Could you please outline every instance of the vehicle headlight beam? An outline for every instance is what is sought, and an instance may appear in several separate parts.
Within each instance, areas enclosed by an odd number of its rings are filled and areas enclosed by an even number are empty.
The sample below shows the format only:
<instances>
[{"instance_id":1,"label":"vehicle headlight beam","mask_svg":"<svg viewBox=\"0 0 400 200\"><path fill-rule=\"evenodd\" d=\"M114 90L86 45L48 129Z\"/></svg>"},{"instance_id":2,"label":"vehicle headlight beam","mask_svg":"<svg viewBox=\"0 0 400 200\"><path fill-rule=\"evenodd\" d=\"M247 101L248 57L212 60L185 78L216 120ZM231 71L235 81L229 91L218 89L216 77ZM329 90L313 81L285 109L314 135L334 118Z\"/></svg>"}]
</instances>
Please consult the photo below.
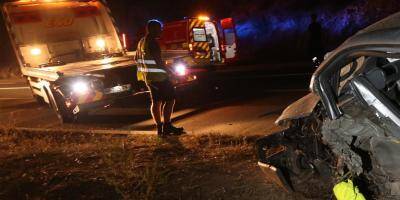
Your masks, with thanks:
<instances>
[{"instance_id":1,"label":"vehicle headlight beam","mask_svg":"<svg viewBox=\"0 0 400 200\"><path fill-rule=\"evenodd\" d=\"M174 70L177 75L181 76L185 76L187 73L187 68L184 64L180 63L178 65L177 63L174 67Z\"/></svg>"},{"instance_id":2,"label":"vehicle headlight beam","mask_svg":"<svg viewBox=\"0 0 400 200\"><path fill-rule=\"evenodd\" d=\"M84 81L76 81L78 82L73 83L72 87L72 91L77 94L82 95L83 95L88 93L90 89L89 83Z\"/></svg>"}]
</instances>

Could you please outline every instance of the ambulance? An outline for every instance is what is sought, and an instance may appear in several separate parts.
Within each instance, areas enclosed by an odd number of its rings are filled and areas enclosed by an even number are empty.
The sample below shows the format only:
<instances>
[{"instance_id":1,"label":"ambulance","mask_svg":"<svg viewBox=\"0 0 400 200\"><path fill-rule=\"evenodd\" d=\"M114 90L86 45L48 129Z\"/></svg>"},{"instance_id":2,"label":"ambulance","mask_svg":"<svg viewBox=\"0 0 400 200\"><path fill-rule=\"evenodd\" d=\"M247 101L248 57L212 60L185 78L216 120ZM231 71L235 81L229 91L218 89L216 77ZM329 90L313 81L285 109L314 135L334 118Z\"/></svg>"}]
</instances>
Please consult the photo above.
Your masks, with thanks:
<instances>
[{"instance_id":1,"label":"ambulance","mask_svg":"<svg viewBox=\"0 0 400 200\"><path fill-rule=\"evenodd\" d=\"M137 80L136 75L137 69L133 53L126 51L124 37L119 33L105 1L95 0L21 0L5 2L2 6L2 11L8 32L23 75L27 80L35 98L40 103L50 105L63 123L74 122L78 117L86 114L95 109L104 107L111 104L117 99L127 97L140 91L140 84Z\"/></svg>"},{"instance_id":2,"label":"ambulance","mask_svg":"<svg viewBox=\"0 0 400 200\"><path fill-rule=\"evenodd\" d=\"M206 16L201 16L194 18L186 18L182 20L170 22L163 24L163 32L159 41L162 51L162 55L168 66L172 66L178 74L195 74L201 72L207 71L218 65L224 65L234 63L238 58L237 33L236 35L234 20L231 18L227 18L220 20L213 20Z\"/></svg>"}]
</instances>

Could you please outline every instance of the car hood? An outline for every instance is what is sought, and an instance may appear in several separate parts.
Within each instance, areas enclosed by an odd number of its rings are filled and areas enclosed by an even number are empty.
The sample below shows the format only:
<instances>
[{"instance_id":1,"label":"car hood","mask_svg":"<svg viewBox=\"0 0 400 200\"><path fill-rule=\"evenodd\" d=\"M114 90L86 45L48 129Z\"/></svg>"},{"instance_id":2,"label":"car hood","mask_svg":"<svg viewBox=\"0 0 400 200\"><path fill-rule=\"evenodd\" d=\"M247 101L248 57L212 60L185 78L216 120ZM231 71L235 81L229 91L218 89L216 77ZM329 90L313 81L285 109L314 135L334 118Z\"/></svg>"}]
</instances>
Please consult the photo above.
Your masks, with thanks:
<instances>
[{"instance_id":1,"label":"car hood","mask_svg":"<svg viewBox=\"0 0 400 200\"><path fill-rule=\"evenodd\" d=\"M290 121L296 119L303 118L311 115L320 100L320 97L314 93L309 93L309 94L298 100L287 107L276 121L275 123L280 126L286 126L288 121Z\"/></svg>"}]
</instances>

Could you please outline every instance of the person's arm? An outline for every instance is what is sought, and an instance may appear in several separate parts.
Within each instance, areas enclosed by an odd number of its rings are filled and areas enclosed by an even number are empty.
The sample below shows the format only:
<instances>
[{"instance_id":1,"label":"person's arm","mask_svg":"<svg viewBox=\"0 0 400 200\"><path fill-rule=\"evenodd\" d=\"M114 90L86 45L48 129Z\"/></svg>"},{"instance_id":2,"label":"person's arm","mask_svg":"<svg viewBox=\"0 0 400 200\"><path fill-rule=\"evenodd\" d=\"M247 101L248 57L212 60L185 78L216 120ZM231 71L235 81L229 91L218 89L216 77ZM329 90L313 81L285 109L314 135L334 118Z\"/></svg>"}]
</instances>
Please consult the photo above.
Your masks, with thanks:
<instances>
[{"instance_id":1,"label":"person's arm","mask_svg":"<svg viewBox=\"0 0 400 200\"><path fill-rule=\"evenodd\" d=\"M153 40L149 41L149 51L152 56L154 59L157 65L161 67L169 73L172 73L170 69L167 67L166 66L161 56L161 49L158 43L154 38Z\"/></svg>"},{"instance_id":2,"label":"person's arm","mask_svg":"<svg viewBox=\"0 0 400 200\"><path fill-rule=\"evenodd\" d=\"M155 39L151 39L148 44L149 51L151 55L154 59L156 62L156 64L162 67L165 67L165 65L162 60L161 55L161 51L160 47L158 43Z\"/></svg>"},{"instance_id":3,"label":"person's arm","mask_svg":"<svg viewBox=\"0 0 400 200\"><path fill-rule=\"evenodd\" d=\"M157 65L161 67L168 73L171 78L175 77L176 74L175 73L172 69L166 66L165 63L162 58L161 53L161 49L157 40L153 39L154 40L149 41L149 51L154 59Z\"/></svg>"}]
</instances>

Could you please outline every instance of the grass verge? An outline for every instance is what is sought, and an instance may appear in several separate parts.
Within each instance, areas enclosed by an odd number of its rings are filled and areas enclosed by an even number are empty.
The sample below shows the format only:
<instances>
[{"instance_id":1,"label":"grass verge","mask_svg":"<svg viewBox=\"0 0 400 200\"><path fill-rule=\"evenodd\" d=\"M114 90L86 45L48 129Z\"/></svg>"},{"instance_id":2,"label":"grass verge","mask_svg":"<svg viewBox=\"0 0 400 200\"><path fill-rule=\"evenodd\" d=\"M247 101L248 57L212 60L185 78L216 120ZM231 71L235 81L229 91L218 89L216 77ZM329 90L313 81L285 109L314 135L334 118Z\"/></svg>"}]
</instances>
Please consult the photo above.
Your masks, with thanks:
<instances>
[{"instance_id":1,"label":"grass verge","mask_svg":"<svg viewBox=\"0 0 400 200\"><path fill-rule=\"evenodd\" d=\"M253 144L256 138L235 137L212 135L172 137L161 140L154 136L137 135L133 136L123 136L119 135L109 136L104 135L58 134L49 135L37 133L24 133L8 130L0 133L0 199L297 199L301 197L288 195L265 181L263 176L256 164L254 153Z\"/></svg>"}]
</instances>

